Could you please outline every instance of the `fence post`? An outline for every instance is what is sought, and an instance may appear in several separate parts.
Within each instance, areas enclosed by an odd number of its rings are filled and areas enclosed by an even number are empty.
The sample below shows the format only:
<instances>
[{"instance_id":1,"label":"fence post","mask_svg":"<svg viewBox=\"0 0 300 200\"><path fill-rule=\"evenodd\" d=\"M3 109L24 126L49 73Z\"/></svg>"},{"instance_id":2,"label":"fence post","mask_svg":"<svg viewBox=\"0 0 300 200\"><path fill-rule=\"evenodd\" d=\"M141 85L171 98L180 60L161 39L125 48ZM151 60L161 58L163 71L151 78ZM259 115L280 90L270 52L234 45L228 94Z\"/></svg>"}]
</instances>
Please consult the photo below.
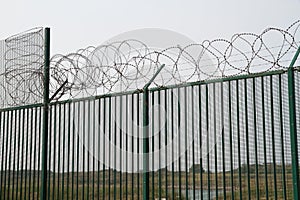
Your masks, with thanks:
<instances>
[{"instance_id":1,"label":"fence post","mask_svg":"<svg viewBox=\"0 0 300 200\"><path fill-rule=\"evenodd\" d=\"M165 65L163 64L157 71L149 81L143 88L143 200L147 200L150 199L149 192L150 194L149 185L149 126L149 91L148 89L150 85L154 80L163 68Z\"/></svg>"},{"instance_id":2,"label":"fence post","mask_svg":"<svg viewBox=\"0 0 300 200\"><path fill-rule=\"evenodd\" d=\"M43 113L43 117L42 148L42 165L41 190L40 199L42 200L46 200L46 196L47 176L47 162L48 134L48 123L49 103L49 75L50 55L50 28L45 28L45 33L44 54L44 96Z\"/></svg>"},{"instance_id":3,"label":"fence post","mask_svg":"<svg viewBox=\"0 0 300 200\"><path fill-rule=\"evenodd\" d=\"M145 88L143 92L143 198L144 200L149 199L149 154L149 109L149 92L148 88Z\"/></svg>"},{"instance_id":4,"label":"fence post","mask_svg":"<svg viewBox=\"0 0 300 200\"><path fill-rule=\"evenodd\" d=\"M299 172L298 163L298 154L297 141L296 120L296 116L295 97L295 93L294 76L294 72L293 67L295 63L300 52L300 47L299 47L289 67L288 72L288 86L289 104L289 108L290 128L290 135L292 159L292 166L293 186L293 195L294 199L299 199L299 189L300 191L299 184L299 175L298 170Z\"/></svg>"}]
</instances>

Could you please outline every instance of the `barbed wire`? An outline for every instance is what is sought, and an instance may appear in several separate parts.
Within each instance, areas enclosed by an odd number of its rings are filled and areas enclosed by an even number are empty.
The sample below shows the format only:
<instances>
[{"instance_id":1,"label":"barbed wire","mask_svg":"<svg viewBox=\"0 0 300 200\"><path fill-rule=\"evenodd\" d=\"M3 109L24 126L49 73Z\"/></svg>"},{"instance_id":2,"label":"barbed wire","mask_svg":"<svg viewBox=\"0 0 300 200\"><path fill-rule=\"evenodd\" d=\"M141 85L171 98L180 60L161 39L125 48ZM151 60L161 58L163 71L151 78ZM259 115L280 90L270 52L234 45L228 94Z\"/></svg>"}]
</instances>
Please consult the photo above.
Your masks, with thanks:
<instances>
[{"instance_id":1,"label":"barbed wire","mask_svg":"<svg viewBox=\"0 0 300 200\"><path fill-rule=\"evenodd\" d=\"M51 58L51 82L53 91L68 80L57 99L67 94L71 97L102 94L129 90L140 89L153 75L162 64L166 65L153 84L156 86L165 86L193 81L200 81L244 74L249 74L274 70L283 69L288 67L287 61L291 59L299 44L299 30L300 22L299 20L290 25L287 29L273 28L267 28L259 34L249 33L241 33L233 35L230 40L222 39L217 39L210 41L206 40L199 44L190 44L184 47L178 46L173 46L165 49L159 50L149 47L142 41L131 39L123 41L119 41L96 47L91 46L85 49L81 49L76 52L65 55L56 55Z\"/></svg>"},{"instance_id":2,"label":"barbed wire","mask_svg":"<svg viewBox=\"0 0 300 200\"><path fill-rule=\"evenodd\" d=\"M148 46L142 41L131 39L109 43L95 47L91 46L66 55L56 54L51 58L50 67L50 91L53 96L60 87L60 92L55 96L55 100L97 95L130 90L141 89L145 83L149 81L161 65L165 63L165 67L155 80L152 86L165 86L195 81L201 81L238 75L256 73L288 68L288 63L299 46L299 35L300 19L286 29L274 28L267 28L259 34L249 33L241 33L233 35L229 40L224 39L206 40L199 44L191 44L184 46L175 45L164 49L159 49ZM21 105L42 102L43 93L44 38L42 28L37 28L8 38L0 43L0 82L1 92L0 96L2 104L0 108L9 105Z\"/></svg>"}]
</instances>

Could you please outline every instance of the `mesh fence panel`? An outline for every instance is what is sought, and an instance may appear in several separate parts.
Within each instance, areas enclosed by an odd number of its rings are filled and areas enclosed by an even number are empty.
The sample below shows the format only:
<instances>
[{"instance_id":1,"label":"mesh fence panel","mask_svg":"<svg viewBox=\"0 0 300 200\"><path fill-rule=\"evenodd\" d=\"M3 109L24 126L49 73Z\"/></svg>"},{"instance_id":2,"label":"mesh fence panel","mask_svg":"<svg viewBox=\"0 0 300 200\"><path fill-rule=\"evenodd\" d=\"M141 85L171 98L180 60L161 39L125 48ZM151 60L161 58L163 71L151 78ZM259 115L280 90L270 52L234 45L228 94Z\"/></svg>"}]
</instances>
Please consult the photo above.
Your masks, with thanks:
<instances>
[{"instance_id":1,"label":"mesh fence panel","mask_svg":"<svg viewBox=\"0 0 300 200\"><path fill-rule=\"evenodd\" d=\"M150 92L150 124L150 149L149 160L151 198L218 198L267 198L292 199L292 177L289 120L288 102L287 73L273 75L226 81L219 80L212 83L201 83L190 86L160 90L154 89ZM49 197L59 199L63 197L74 198L106 198L110 197L138 199L142 197L143 144L142 135L143 131L142 122L142 94L131 94L97 98L64 103L54 103L51 108L49 143ZM299 107L299 98L296 103Z\"/></svg>"},{"instance_id":2,"label":"mesh fence panel","mask_svg":"<svg viewBox=\"0 0 300 200\"><path fill-rule=\"evenodd\" d=\"M43 92L43 75L44 53L44 45L43 28L36 28L0 41L0 87L1 85L0 97L1 101L0 108L12 107L17 106L33 104L42 102Z\"/></svg>"},{"instance_id":3,"label":"mesh fence panel","mask_svg":"<svg viewBox=\"0 0 300 200\"><path fill-rule=\"evenodd\" d=\"M219 78L167 87L151 88L149 95L149 138L149 161L150 199L188 199L261 199L293 199L292 162L288 84L288 76L285 70L265 73ZM141 199L143 195L144 145L143 128L144 112L143 91L138 91L54 102L50 104L49 120L47 182L47 199L105 199L113 197L117 199ZM41 182L41 161L43 108L41 104L43 93L43 29L36 29L9 38L0 42L0 86L1 107L0 114L0 169L1 199L39 198ZM295 69L295 93L297 130L299 130L300 105L299 72Z\"/></svg>"}]
</instances>

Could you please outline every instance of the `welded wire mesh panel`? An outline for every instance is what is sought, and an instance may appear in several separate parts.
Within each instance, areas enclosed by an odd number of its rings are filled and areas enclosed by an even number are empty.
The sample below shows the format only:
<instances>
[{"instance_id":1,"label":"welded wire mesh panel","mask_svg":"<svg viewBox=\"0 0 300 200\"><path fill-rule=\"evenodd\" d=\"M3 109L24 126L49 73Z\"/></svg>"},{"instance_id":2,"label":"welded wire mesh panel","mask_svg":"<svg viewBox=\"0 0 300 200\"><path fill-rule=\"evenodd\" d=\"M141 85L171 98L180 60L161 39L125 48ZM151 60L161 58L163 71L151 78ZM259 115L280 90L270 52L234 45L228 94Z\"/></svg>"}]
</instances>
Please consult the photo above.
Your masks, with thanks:
<instances>
[{"instance_id":1,"label":"welded wire mesh panel","mask_svg":"<svg viewBox=\"0 0 300 200\"><path fill-rule=\"evenodd\" d=\"M153 194L156 199L161 194L157 182L165 186L164 190L168 190L172 198L222 198L226 197L230 199L235 198L241 199L248 198L292 198L292 184L289 115L288 110L282 108L288 107L287 82L287 75L282 75L270 76L211 83L166 90L166 96L168 100L166 125L160 133L166 133L163 137L156 134L152 142L152 151L157 151L157 147L166 144L172 144L165 154L152 157L152 164L161 159L161 163L165 163L164 158L170 158L163 176L168 179L167 184L158 178L161 174L160 169L152 173L152 189L158 192ZM165 136L169 139L164 143ZM158 126L154 124L155 130Z\"/></svg>"},{"instance_id":2,"label":"welded wire mesh panel","mask_svg":"<svg viewBox=\"0 0 300 200\"><path fill-rule=\"evenodd\" d=\"M44 45L43 28L36 28L0 41L0 88L1 86L0 95L1 102L0 104L0 108L3 108L38 103L42 103L43 91L43 74L44 52Z\"/></svg>"},{"instance_id":3,"label":"welded wire mesh panel","mask_svg":"<svg viewBox=\"0 0 300 200\"><path fill-rule=\"evenodd\" d=\"M139 172L143 169L142 162L142 155L137 156L135 155L142 152L142 147L141 138L135 137L142 133L141 128L134 125L141 124L140 105L140 94L134 94L126 96L120 96L80 101L71 103L55 104L51 106L49 138L49 146L48 157L49 161L48 170L48 199L60 199L64 198L69 199L98 199L96 198L104 199L112 197L119 199L127 197L131 199L138 199L142 198L142 174ZM130 134L125 133L126 129Z\"/></svg>"},{"instance_id":4,"label":"welded wire mesh panel","mask_svg":"<svg viewBox=\"0 0 300 200\"><path fill-rule=\"evenodd\" d=\"M275 75L259 76L253 78L222 80L179 87L151 90L149 97L149 172L150 198L191 199L228 199L263 198L292 199L292 176L289 119L288 100L287 73L280 73ZM48 198L60 199L64 198L69 199L80 198L97 199L114 198L121 199L125 198L140 199L143 195L143 175L144 171L143 158L143 102L142 93L130 93L107 97L101 97L73 102L55 103L51 105L48 160Z\"/></svg>"},{"instance_id":5,"label":"welded wire mesh panel","mask_svg":"<svg viewBox=\"0 0 300 200\"><path fill-rule=\"evenodd\" d=\"M38 199L40 190L39 189L41 185L41 155L42 143L41 139L42 127L42 107L30 107L32 108L9 110L0 112L0 125L1 129L0 142L1 149L0 150L0 166L1 172L0 176L1 186L1 199L21 199L25 198L32 199Z\"/></svg>"},{"instance_id":6,"label":"welded wire mesh panel","mask_svg":"<svg viewBox=\"0 0 300 200\"><path fill-rule=\"evenodd\" d=\"M44 49L43 28L36 28L0 41L0 136L0 167L1 171L0 178L1 183L0 190L0 199L21 199L25 198L32 199L38 199L39 197L41 182L41 157L42 143L41 139L42 129L42 107L31 105L37 103L42 103L43 91L43 77Z\"/></svg>"}]
</instances>

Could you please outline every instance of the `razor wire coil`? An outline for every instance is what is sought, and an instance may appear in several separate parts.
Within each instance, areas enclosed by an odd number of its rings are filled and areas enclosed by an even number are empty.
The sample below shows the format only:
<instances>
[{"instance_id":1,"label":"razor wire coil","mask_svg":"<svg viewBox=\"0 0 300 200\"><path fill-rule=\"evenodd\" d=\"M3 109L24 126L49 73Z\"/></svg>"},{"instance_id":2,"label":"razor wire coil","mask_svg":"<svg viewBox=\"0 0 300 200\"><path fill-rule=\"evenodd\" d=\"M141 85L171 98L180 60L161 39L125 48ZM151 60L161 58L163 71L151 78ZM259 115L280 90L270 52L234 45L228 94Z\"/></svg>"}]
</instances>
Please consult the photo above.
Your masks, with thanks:
<instances>
[{"instance_id":1,"label":"razor wire coil","mask_svg":"<svg viewBox=\"0 0 300 200\"><path fill-rule=\"evenodd\" d=\"M50 63L50 93L54 94L63 84L61 91L54 99L72 98L110 93L131 90L141 89L141 85L149 80L162 63L167 65L154 81L154 86L161 87L196 81L203 81L245 74L250 74L282 69L286 69L294 53L299 48L299 35L300 19L286 29L274 28L267 28L259 34L249 33L241 33L233 35L230 40L222 39L206 40L199 44L190 44L184 47L174 46L164 49L153 49L141 41L131 39L98 46L91 46L65 55L57 54L52 57ZM0 60L1 67L0 80L2 107L40 102L43 97L43 73L44 57L43 28L36 28L21 34L16 35L1 41ZM271 42L276 37L276 46Z\"/></svg>"}]
</instances>

